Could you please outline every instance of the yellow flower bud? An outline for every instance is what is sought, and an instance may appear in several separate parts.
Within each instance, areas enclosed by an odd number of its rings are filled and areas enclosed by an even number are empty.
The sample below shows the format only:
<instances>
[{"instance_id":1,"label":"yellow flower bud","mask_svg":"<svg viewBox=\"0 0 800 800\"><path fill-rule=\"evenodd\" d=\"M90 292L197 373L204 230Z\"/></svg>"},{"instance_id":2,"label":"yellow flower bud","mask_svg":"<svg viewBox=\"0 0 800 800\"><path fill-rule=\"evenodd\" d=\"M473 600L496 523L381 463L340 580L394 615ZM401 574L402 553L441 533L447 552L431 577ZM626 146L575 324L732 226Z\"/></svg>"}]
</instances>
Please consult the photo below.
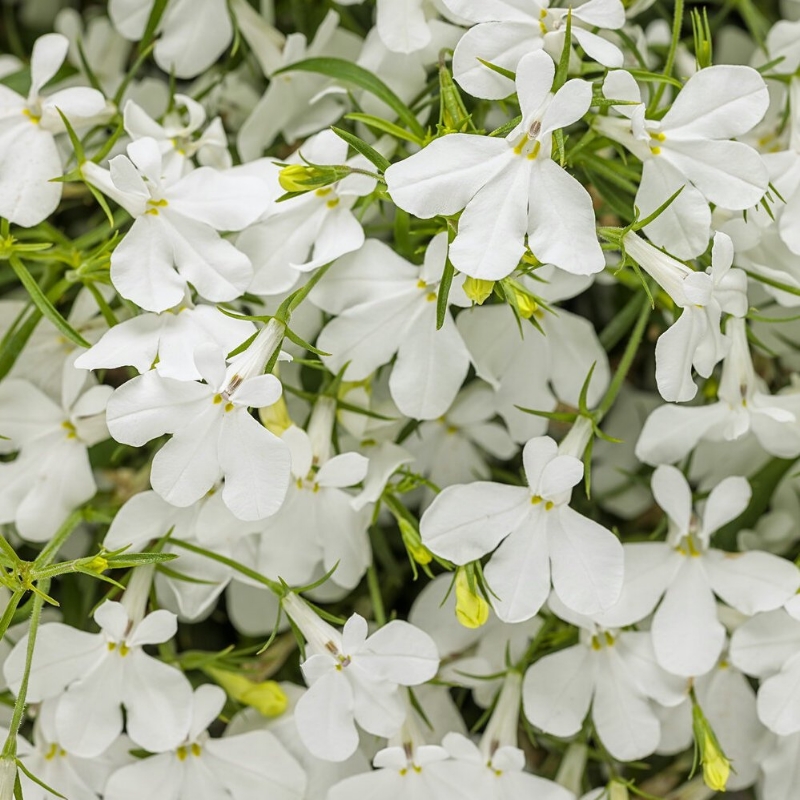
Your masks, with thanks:
<instances>
[{"instance_id":1,"label":"yellow flower bud","mask_svg":"<svg viewBox=\"0 0 800 800\"><path fill-rule=\"evenodd\" d=\"M109 565L108 560L99 555L93 558L86 566L87 569L98 574L100 574L108 569Z\"/></svg>"},{"instance_id":2,"label":"yellow flower bud","mask_svg":"<svg viewBox=\"0 0 800 800\"><path fill-rule=\"evenodd\" d=\"M730 773L730 763L719 747L715 737L707 733L704 738L704 742L701 746L702 755L703 777L707 786L717 792L725 792Z\"/></svg>"},{"instance_id":3,"label":"yellow flower bud","mask_svg":"<svg viewBox=\"0 0 800 800\"><path fill-rule=\"evenodd\" d=\"M284 166L280 172L278 178L280 186L287 192L306 192L328 186L352 173L352 169L346 166L299 164Z\"/></svg>"},{"instance_id":4,"label":"yellow flower bud","mask_svg":"<svg viewBox=\"0 0 800 800\"><path fill-rule=\"evenodd\" d=\"M467 297L473 302L479 305L483 304L491 295L494 287L494 282L486 280L478 279L471 277L467 277L463 285L464 291Z\"/></svg>"},{"instance_id":5,"label":"yellow flower bud","mask_svg":"<svg viewBox=\"0 0 800 800\"><path fill-rule=\"evenodd\" d=\"M256 682L242 675L231 671L213 668L209 668L207 672L226 692L233 699L241 704L253 707L266 717L276 717L284 713L288 705L288 698L277 682L273 681Z\"/></svg>"},{"instance_id":6,"label":"yellow flower bud","mask_svg":"<svg viewBox=\"0 0 800 800\"><path fill-rule=\"evenodd\" d=\"M422 544L419 532L406 520L400 519L398 523L400 530L402 539L411 557L419 564L423 566L429 564L432 560L432 555L428 549Z\"/></svg>"},{"instance_id":7,"label":"yellow flower bud","mask_svg":"<svg viewBox=\"0 0 800 800\"><path fill-rule=\"evenodd\" d=\"M609 800L629 800L630 797L627 786L621 783L613 782L608 785L608 796Z\"/></svg>"},{"instance_id":8,"label":"yellow flower bud","mask_svg":"<svg viewBox=\"0 0 800 800\"><path fill-rule=\"evenodd\" d=\"M696 744L703 770L703 780L709 788L717 792L724 792L731 770L730 762L723 751L711 726L703 713L692 692L691 698L693 702L692 715L693 730Z\"/></svg>"},{"instance_id":9,"label":"yellow flower bud","mask_svg":"<svg viewBox=\"0 0 800 800\"><path fill-rule=\"evenodd\" d=\"M258 409L259 417L264 425L270 432L279 437L293 424L283 394L282 394L278 401L272 405Z\"/></svg>"},{"instance_id":10,"label":"yellow flower bud","mask_svg":"<svg viewBox=\"0 0 800 800\"><path fill-rule=\"evenodd\" d=\"M309 173L309 168L304 165L290 165L280 170L279 177L279 184L286 192L302 192L307 191L314 187L308 185L312 177Z\"/></svg>"},{"instance_id":11,"label":"yellow flower bud","mask_svg":"<svg viewBox=\"0 0 800 800\"><path fill-rule=\"evenodd\" d=\"M462 626L473 629L480 627L487 622L489 615L489 606L485 599L470 587L466 569L458 569L456 575L455 589L456 603L456 616Z\"/></svg>"}]
</instances>

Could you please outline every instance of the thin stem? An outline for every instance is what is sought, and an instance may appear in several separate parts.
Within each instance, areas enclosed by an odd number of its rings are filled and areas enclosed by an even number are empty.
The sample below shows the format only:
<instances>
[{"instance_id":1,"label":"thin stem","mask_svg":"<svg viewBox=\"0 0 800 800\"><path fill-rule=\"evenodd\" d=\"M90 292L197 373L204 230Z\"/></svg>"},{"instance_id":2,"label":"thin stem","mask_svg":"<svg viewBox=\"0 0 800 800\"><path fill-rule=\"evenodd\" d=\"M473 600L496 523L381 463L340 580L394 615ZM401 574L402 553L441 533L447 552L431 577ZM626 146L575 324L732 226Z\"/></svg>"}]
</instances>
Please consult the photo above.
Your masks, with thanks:
<instances>
[{"instance_id":1,"label":"thin stem","mask_svg":"<svg viewBox=\"0 0 800 800\"><path fill-rule=\"evenodd\" d=\"M643 293L641 300L641 309L622 358L612 381L595 414L596 423L599 423L614 403L632 365L640 344L652 310L647 294Z\"/></svg>"},{"instance_id":2,"label":"thin stem","mask_svg":"<svg viewBox=\"0 0 800 800\"><path fill-rule=\"evenodd\" d=\"M379 626L386 625L386 615L378 575L373 563L368 569L367 574L368 585L375 619Z\"/></svg>"},{"instance_id":3,"label":"thin stem","mask_svg":"<svg viewBox=\"0 0 800 800\"><path fill-rule=\"evenodd\" d=\"M670 77L674 66L678 45L680 41L684 11L684 0L676 0L675 5L675 12L673 22L672 35L669 49L663 72L666 77ZM660 101L666 88L666 82L659 84L648 107L648 116L657 110Z\"/></svg>"},{"instance_id":4,"label":"thin stem","mask_svg":"<svg viewBox=\"0 0 800 800\"><path fill-rule=\"evenodd\" d=\"M44 601L43 596L49 590L49 580L45 580L40 588L43 594L37 594L34 598L30 621L26 654L25 668L15 704L12 718L9 728L9 732L3 747L2 756L12 758L16 757L17 747L17 737L22 721L25 709L28 686L38 629L41 617L41 613Z\"/></svg>"}]
</instances>

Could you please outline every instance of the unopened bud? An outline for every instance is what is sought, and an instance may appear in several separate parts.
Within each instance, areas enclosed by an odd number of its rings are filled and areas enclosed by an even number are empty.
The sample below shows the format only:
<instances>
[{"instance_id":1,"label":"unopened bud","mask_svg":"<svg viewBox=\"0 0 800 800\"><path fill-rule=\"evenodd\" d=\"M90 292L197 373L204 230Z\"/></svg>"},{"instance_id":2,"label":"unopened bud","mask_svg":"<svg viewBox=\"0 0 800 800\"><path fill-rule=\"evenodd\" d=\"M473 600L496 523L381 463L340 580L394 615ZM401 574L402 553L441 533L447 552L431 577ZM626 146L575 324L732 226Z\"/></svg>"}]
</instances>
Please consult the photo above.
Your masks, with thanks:
<instances>
[{"instance_id":1,"label":"unopened bud","mask_svg":"<svg viewBox=\"0 0 800 800\"><path fill-rule=\"evenodd\" d=\"M293 424L283 394L278 401L270 406L263 407L258 410L259 417L263 424L270 432L279 437Z\"/></svg>"},{"instance_id":2,"label":"unopened bud","mask_svg":"<svg viewBox=\"0 0 800 800\"><path fill-rule=\"evenodd\" d=\"M708 787L717 792L725 792L731 769L730 762L721 747L713 730L698 704L693 702L693 728L695 740L703 770L703 780Z\"/></svg>"},{"instance_id":3,"label":"unopened bud","mask_svg":"<svg viewBox=\"0 0 800 800\"><path fill-rule=\"evenodd\" d=\"M86 570L100 574L109 568L109 563L107 559L99 555L93 558L86 566Z\"/></svg>"},{"instance_id":4,"label":"unopened bud","mask_svg":"<svg viewBox=\"0 0 800 800\"><path fill-rule=\"evenodd\" d=\"M407 550L415 562L423 566L429 564L432 560L432 553L422 544L420 535L418 530L406 520L401 518L398 522L403 542Z\"/></svg>"},{"instance_id":5,"label":"unopened bud","mask_svg":"<svg viewBox=\"0 0 800 800\"><path fill-rule=\"evenodd\" d=\"M487 622L489 615L489 606L485 599L475 590L474 581L472 587L466 569L459 568L456 574L455 590L456 602L456 617L462 626L473 629L480 627Z\"/></svg>"},{"instance_id":6,"label":"unopened bud","mask_svg":"<svg viewBox=\"0 0 800 800\"><path fill-rule=\"evenodd\" d=\"M539 305L533 297L528 293L511 284L506 286L506 289L510 291L513 295L514 302L520 317L524 319L528 319L534 315L539 308Z\"/></svg>"},{"instance_id":7,"label":"unopened bud","mask_svg":"<svg viewBox=\"0 0 800 800\"><path fill-rule=\"evenodd\" d=\"M491 296L494 286L494 282L486 280L467 277L463 284L463 288L466 295L472 302L481 305Z\"/></svg>"},{"instance_id":8,"label":"unopened bud","mask_svg":"<svg viewBox=\"0 0 800 800\"><path fill-rule=\"evenodd\" d=\"M278 179L281 187L288 192L305 192L325 187L335 183L350 174L352 170L346 166L326 166L301 164L287 166L280 170Z\"/></svg>"},{"instance_id":9,"label":"unopened bud","mask_svg":"<svg viewBox=\"0 0 800 800\"><path fill-rule=\"evenodd\" d=\"M612 782L608 787L608 796L609 800L629 800L630 794L626 785L618 782Z\"/></svg>"},{"instance_id":10,"label":"unopened bud","mask_svg":"<svg viewBox=\"0 0 800 800\"><path fill-rule=\"evenodd\" d=\"M221 669L209 668L208 673L226 692L233 700L256 709L265 717L277 717L284 713L288 705L288 698L278 683L274 681L257 682L237 673Z\"/></svg>"}]
</instances>

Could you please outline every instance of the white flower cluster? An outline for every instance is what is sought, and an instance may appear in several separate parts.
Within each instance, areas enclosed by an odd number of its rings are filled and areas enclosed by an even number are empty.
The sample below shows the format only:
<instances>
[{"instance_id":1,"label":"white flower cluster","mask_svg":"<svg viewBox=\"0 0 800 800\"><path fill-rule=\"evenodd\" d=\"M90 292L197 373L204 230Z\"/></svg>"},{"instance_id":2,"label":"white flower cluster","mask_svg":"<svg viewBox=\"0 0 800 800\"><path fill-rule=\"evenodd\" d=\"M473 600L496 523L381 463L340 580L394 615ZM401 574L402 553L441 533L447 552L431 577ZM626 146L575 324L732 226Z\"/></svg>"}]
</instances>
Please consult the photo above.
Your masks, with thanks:
<instances>
[{"instance_id":1,"label":"white flower cluster","mask_svg":"<svg viewBox=\"0 0 800 800\"><path fill-rule=\"evenodd\" d=\"M634 0L109 0L108 4L10 1L0 31L0 686L0 800L257 800L626 800L632 797L695 800L733 789L760 800L797 800L800 745L800 323L800 5L738 1L685 12L684 3Z\"/></svg>"}]
</instances>

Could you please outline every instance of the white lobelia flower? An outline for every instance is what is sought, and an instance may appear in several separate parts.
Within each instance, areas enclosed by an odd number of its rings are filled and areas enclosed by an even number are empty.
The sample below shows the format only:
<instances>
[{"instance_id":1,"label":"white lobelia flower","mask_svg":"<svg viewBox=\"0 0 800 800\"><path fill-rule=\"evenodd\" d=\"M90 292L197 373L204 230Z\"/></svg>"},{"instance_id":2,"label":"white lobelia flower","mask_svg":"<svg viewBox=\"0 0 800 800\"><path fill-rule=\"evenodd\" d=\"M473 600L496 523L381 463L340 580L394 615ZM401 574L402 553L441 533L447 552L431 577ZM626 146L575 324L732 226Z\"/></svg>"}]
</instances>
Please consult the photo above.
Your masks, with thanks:
<instances>
[{"instance_id":1,"label":"white lobelia flower","mask_svg":"<svg viewBox=\"0 0 800 800\"><path fill-rule=\"evenodd\" d=\"M206 111L202 105L187 95L174 94L173 106L160 123L154 120L142 107L130 99L123 108L124 129L134 140L147 137L155 139L159 144L163 157L163 171L166 178L175 180L195 168L192 159L196 158L200 165L212 167L221 170L229 169L232 165L226 134L220 117L214 118L200 134L201 128L206 124Z\"/></svg>"},{"instance_id":2,"label":"white lobelia flower","mask_svg":"<svg viewBox=\"0 0 800 800\"><path fill-rule=\"evenodd\" d=\"M101 628L99 633L88 633L61 623L44 623L38 632L27 694L28 702L37 702L63 693L56 711L56 730L59 744L76 757L93 758L103 753L122 732L123 718L121 706L125 706L127 734L139 746L154 752L176 746L182 741L189 718L191 686L181 672L144 652L143 646L168 641L177 631L176 616L164 610L156 611L136 621L122 603L106 601L95 611L94 618ZM12 691L18 691L23 676L28 638L26 634L16 645L4 663L3 672Z\"/></svg>"},{"instance_id":3,"label":"white lobelia flower","mask_svg":"<svg viewBox=\"0 0 800 800\"><path fill-rule=\"evenodd\" d=\"M212 305L204 304L195 305L187 298L179 306L160 313L144 313L123 321L106 331L99 341L75 360L77 368L93 370L132 366L141 374L153 368L163 377L184 381L198 380L202 378L194 362L193 351L201 345L214 345L227 354L257 332L252 322L230 317Z\"/></svg>"},{"instance_id":4,"label":"white lobelia flower","mask_svg":"<svg viewBox=\"0 0 800 800\"><path fill-rule=\"evenodd\" d=\"M64 362L61 403L56 403L27 380L8 378L0 383L0 434L11 438L10 444L2 442L1 453L13 448L20 452L15 460L0 464L0 523L14 522L20 535L26 539L39 542L48 541L72 511L93 497L97 489L88 454L88 448L108 438L104 414L112 391L111 387L96 385L86 372L75 368L71 357Z\"/></svg>"},{"instance_id":5,"label":"white lobelia flower","mask_svg":"<svg viewBox=\"0 0 800 800\"><path fill-rule=\"evenodd\" d=\"M594 367L586 401L592 406L599 402L611 379L608 358L591 323L586 319L560 308L555 308L552 313L537 309L534 313L542 331L523 323L522 333L516 318L509 308L499 304L476 307L458 315L457 326L469 351L477 375L494 389L494 408L504 421L513 440L522 445L531 437L544 434L547 429L547 419L523 412L520 407L544 411L555 411L559 401L577 408L583 385L590 370Z\"/></svg>"},{"instance_id":6,"label":"white lobelia flower","mask_svg":"<svg viewBox=\"0 0 800 800\"><path fill-rule=\"evenodd\" d=\"M84 179L120 204L134 219L133 225L111 254L111 280L121 295L148 311L161 312L182 303L189 282L207 300L225 301L237 298L247 287L252 277L252 267L247 257L217 232L240 230L253 222L263 213L270 201L261 181L235 170L221 172L204 166L170 182L164 179L164 161L158 142L148 136L128 144L128 156L119 155L110 160L110 171L88 160L81 167Z\"/></svg>"},{"instance_id":7,"label":"white lobelia flower","mask_svg":"<svg viewBox=\"0 0 800 800\"><path fill-rule=\"evenodd\" d=\"M233 360L226 370L223 353L213 346L201 346L195 353L195 364L207 383L187 382L162 377L154 370L138 376L117 389L108 404L107 417L110 434L118 441L138 447L167 432L174 435L155 456L152 466L151 483L156 492L173 505L189 506L206 494L224 474L225 480L222 496L226 504L237 517L244 520L261 519L276 512L283 502L289 480L290 458L288 448L250 415L248 409L273 405L281 395L282 387L275 375L260 373L281 340L284 326L272 319L261 331L249 348ZM248 366L242 359L251 359L254 363Z\"/></svg>"},{"instance_id":8,"label":"white lobelia flower","mask_svg":"<svg viewBox=\"0 0 800 800\"><path fill-rule=\"evenodd\" d=\"M128 547L134 552L147 550L149 544L170 535L162 551L180 556L171 566L170 573L156 571L154 582L159 603L177 614L181 621L196 621L205 617L213 610L216 600L236 573L232 568L215 560L172 545L171 541L186 541L242 563L248 563L249 549L244 541L258 529L256 522L246 523L234 517L223 502L221 492L213 490L189 507L173 507L153 491L140 492L124 503L115 516L103 541L103 545L108 551Z\"/></svg>"},{"instance_id":9,"label":"white lobelia flower","mask_svg":"<svg viewBox=\"0 0 800 800\"><path fill-rule=\"evenodd\" d=\"M80 82L86 85L90 83L82 58L84 58L103 93L109 97L113 96L124 79L132 47L117 33L107 16L95 15L84 20L80 12L70 7L61 7L52 23L56 32L65 36L69 39L68 61L81 73Z\"/></svg>"},{"instance_id":10,"label":"white lobelia flower","mask_svg":"<svg viewBox=\"0 0 800 800\"><path fill-rule=\"evenodd\" d=\"M445 414L439 419L422 422L403 444L416 458L414 469L441 488L475 479L488 479L491 475L489 459L508 460L517 453L517 447L504 426L492 420L497 414L492 389L482 381L474 381L461 391Z\"/></svg>"},{"instance_id":11,"label":"white lobelia flower","mask_svg":"<svg viewBox=\"0 0 800 800\"><path fill-rule=\"evenodd\" d=\"M371 504L357 510L352 505L353 496L344 489L361 482L367 475L368 459L356 452L347 452L331 456L330 445L336 402L331 398L319 397L308 425L308 433L292 425L281 437L291 453L292 476L285 500L279 511L260 527L259 550L259 569L264 574L281 578L293 586L310 583L336 567L331 577L333 583L349 590L355 588L371 563L371 550L367 533L372 513Z\"/></svg>"},{"instance_id":12,"label":"white lobelia flower","mask_svg":"<svg viewBox=\"0 0 800 800\"><path fill-rule=\"evenodd\" d=\"M206 730L220 715L226 700L225 692L218 686L206 684L200 686L188 697L182 695L172 700L173 712L183 720L182 737L179 744L156 749L156 754L122 767L111 776L104 790L104 800L136 800L144 796L157 797L161 800L181 800L188 797L198 800L246 800L263 794L273 800L301 800L305 797L306 777L302 768L273 735L264 729L220 738L211 738Z\"/></svg>"},{"instance_id":13,"label":"white lobelia flower","mask_svg":"<svg viewBox=\"0 0 800 800\"><path fill-rule=\"evenodd\" d=\"M672 707L684 699L685 681L668 674L657 664L650 632L619 631L592 618L573 614L555 599L550 601L554 613L580 628L579 644L540 658L526 672L523 685L523 705L526 717L534 725L551 734L562 737L572 737L580 730L590 707L595 730L602 744L614 758L624 761L637 760L651 755L658 746L661 734L659 721L651 700Z\"/></svg>"},{"instance_id":14,"label":"white lobelia flower","mask_svg":"<svg viewBox=\"0 0 800 800\"><path fill-rule=\"evenodd\" d=\"M61 34L52 33L42 36L35 42L31 58L31 84L27 99L5 86L0 87L0 216L25 228L38 224L56 210L62 194L62 183L51 180L62 176L62 164L54 136L65 131L58 109L75 126L102 113L106 107L106 100L98 90L82 87L67 88L50 95L42 95L41 90L57 73L67 55L69 40Z\"/></svg>"},{"instance_id":15,"label":"white lobelia flower","mask_svg":"<svg viewBox=\"0 0 800 800\"><path fill-rule=\"evenodd\" d=\"M260 157L281 133L287 143L304 138L336 122L342 116L342 99L339 93L325 91L333 85L330 78L301 71L284 73L273 77L273 72L309 58L334 57L355 61L363 41L352 33L339 29L339 17L334 10L329 10L310 43L302 33L293 33L288 36L280 53L273 47L265 46L265 40L275 33L245 0L234 0L233 4L238 18L247 22L240 30L258 58L265 75L271 78L268 88L238 132L236 143L242 162L249 162ZM261 55L266 51L269 57L265 60Z\"/></svg>"},{"instance_id":16,"label":"white lobelia flower","mask_svg":"<svg viewBox=\"0 0 800 800\"><path fill-rule=\"evenodd\" d=\"M428 635L408 623L397 620L392 621L368 637L367 623L358 613L350 617L341 633L319 618L303 600L291 593L282 599L283 609L308 641L307 657L301 667L309 689L298 702L294 713L300 738L313 755L332 761L343 761L354 753L359 741L356 723L363 729L378 736L390 737L399 731L406 716L406 707L400 687L419 685L433 678L438 670L439 659L435 644Z\"/></svg>"},{"instance_id":17,"label":"white lobelia flower","mask_svg":"<svg viewBox=\"0 0 800 800\"><path fill-rule=\"evenodd\" d=\"M664 399L671 402L689 401L695 396L697 388L692 379L692 366L703 378L709 378L714 367L728 352L731 343L721 332L720 325L722 312L742 318L748 311L747 276L742 270L731 268L734 252L733 243L727 234L717 233L714 238L710 272L693 271L680 262L654 247L632 231L623 236L622 242L626 253L655 279L681 310L681 315L666 333L660 336L656 346L656 379L659 391Z\"/></svg>"},{"instance_id":18,"label":"white lobelia flower","mask_svg":"<svg viewBox=\"0 0 800 800\"><path fill-rule=\"evenodd\" d=\"M65 337L47 318L42 318L26 342L22 351L9 372L8 377L21 378L31 382L56 401L60 401L65 370L65 360L72 354L78 355L78 345ZM89 343L97 341L108 326L100 311L97 301L85 286L77 294L66 318L70 325ZM0 335L7 335L16 321L22 319L26 310L26 301L13 299L0 301ZM114 297L113 286L94 284L106 302Z\"/></svg>"},{"instance_id":19,"label":"white lobelia flower","mask_svg":"<svg viewBox=\"0 0 800 800\"><path fill-rule=\"evenodd\" d=\"M603 619L606 624L624 626L643 619L655 610L651 628L654 648L659 664L671 673L687 677L704 675L715 666L725 643L725 628L719 620L715 595L740 612L748 615L781 607L800 587L800 573L792 563L769 553L760 552L732 553L709 547L712 535L747 508L751 494L749 483L742 477L728 477L713 489L705 503L702 520L693 513L691 490L682 473L673 466L660 466L653 475L652 489L657 502L666 512L670 523L667 542L646 542L625 544L625 581L619 602Z\"/></svg>"},{"instance_id":20,"label":"white lobelia flower","mask_svg":"<svg viewBox=\"0 0 800 800\"><path fill-rule=\"evenodd\" d=\"M679 406L666 404L654 410L647 419L636 446L636 456L648 464L674 463L693 450L701 439L713 442L732 442L752 433L762 448L774 456L788 458L800 455L800 394L793 392L774 396L766 393L764 383L755 373L748 345L745 320L731 317L726 324L732 347L723 362L717 402L702 406Z\"/></svg>"},{"instance_id":21,"label":"white lobelia flower","mask_svg":"<svg viewBox=\"0 0 800 800\"><path fill-rule=\"evenodd\" d=\"M527 797L534 797L538 800L574 800L574 794L558 784L525 771L526 761L525 753L518 746L519 715L522 696L522 674L512 671L506 674L500 692L488 723L478 745L460 733L450 732L444 738L442 744L457 765L459 770L465 770L470 779L471 789L475 796L487 800L520 800Z\"/></svg>"},{"instance_id":22,"label":"white lobelia flower","mask_svg":"<svg viewBox=\"0 0 800 800\"><path fill-rule=\"evenodd\" d=\"M61 746L56 721L58 705L62 696L42 701L37 711L33 731L33 747L20 739L20 759L26 768L41 781L63 795L78 800L94 800L102 796L106 782L113 771L132 759L128 752L133 746L129 738L124 735L118 738L102 753L91 758L84 758L70 753ZM20 778L25 800L52 800L53 795L22 773Z\"/></svg>"},{"instance_id":23,"label":"white lobelia flower","mask_svg":"<svg viewBox=\"0 0 800 800\"><path fill-rule=\"evenodd\" d=\"M622 584L622 547L617 538L602 526L570 508L568 504L572 489L583 477L583 464L572 455L559 455L556 444L549 436L530 439L522 452L528 487L481 482L449 487L442 491L423 515L420 524L422 542L433 552L458 564L465 564L483 556L497 548L484 570L498 617L507 622L518 622L531 618L543 606L552 585L559 598L572 609L591 614L610 608L618 599Z\"/></svg>"},{"instance_id":24,"label":"white lobelia flower","mask_svg":"<svg viewBox=\"0 0 800 800\"><path fill-rule=\"evenodd\" d=\"M424 0L377 0L375 29L386 48L394 53L407 54L415 53L426 48L431 44L436 32L431 23L436 24L435 19L430 19L438 10L436 6L447 6L447 2ZM365 0L340 0L339 4L345 6L360 4Z\"/></svg>"},{"instance_id":25,"label":"white lobelia flower","mask_svg":"<svg viewBox=\"0 0 800 800\"><path fill-rule=\"evenodd\" d=\"M571 13L571 35L589 57L608 67L622 67L623 54L614 44L592 32L588 28L619 29L625 24L625 10L620 0L596 0L560 8L551 8L549 0L487 0L478 4L467 0L442 0L449 10L477 24L464 35L455 49L453 63L454 77L464 90L476 97L491 99L503 99L513 92L513 82L481 63L480 59L513 72L518 70L521 59L530 52L543 49L554 59L558 59L564 47L567 15Z\"/></svg>"},{"instance_id":26,"label":"white lobelia flower","mask_svg":"<svg viewBox=\"0 0 800 800\"><path fill-rule=\"evenodd\" d=\"M767 189L769 178L766 167L759 154L747 144L730 140L747 132L761 120L769 104L768 90L761 75L750 67L721 65L702 69L689 79L661 120L646 119L639 89L632 75L622 70L610 72L603 83L606 97L638 104L617 107L623 117L597 116L592 124L602 133L620 142L643 162L643 171L635 202L643 219L653 213L682 187L681 192L667 208L645 228L649 238L660 246L667 247L680 258L691 258L701 254L707 247L711 223L710 202L727 209L742 210L757 204Z\"/></svg>"},{"instance_id":27,"label":"white lobelia flower","mask_svg":"<svg viewBox=\"0 0 800 800\"><path fill-rule=\"evenodd\" d=\"M162 70L179 78L192 78L209 68L222 54L233 39L233 28L226 0L172 0L164 10L156 30L157 36L153 53L155 61ZM108 8L109 17L120 34L128 40L139 41L143 36L156 0L110 0Z\"/></svg>"},{"instance_id":28,"label":"white lobelia flower","mask_svg":"<svg viewBox=\"0 0 800 800\"><path fill-rule=\"evenodd\" d=\"M732 662L745 673L762 679L757 696L757 708L759 719L771 730L782 737L797 734L800 729L800 604L795 596L784 608L757 615L737 628L731 639L730 654Z\"/></svg>"},{"instance_id":29,"label":"white lobelia flower","mask_svg":"<svg viewBox=\"0 0 800 800\"><path fill-rule=\"evenodd\" d=\"M800 733L784 736L772 736L760 752L759 765L761 772L761 779L759 783L760 795L764 800L794 800L799 779L798 772L798 764L800 764Z\"/></svg>"},{"instance_id":30,"label":"white lobelia flower","mask_svg":"<svg viewBox=\"0 0 800 800\"><path fill-rule=\"evenodd\" d=\"M284 712L278 716L267 717L253 707L246 707L239 711L232 717L224 735L231 736L255 730L265 730L270 732L298 762L306 773L307 785L304 800L312 800L325 797L326 792L343 778L369 771L369 761L360 748L346 761L333 762L320 759L311 754L302 741L298 733L294 718L294 710L298 701L309 690L294 683L280 682L280 689L285 696L288 704Z\"/></svg>"},{"instance_id":31,"label":"white lobelia flower","mask_svg":"<svg viewBox=\"0 0 800 800\"><path fill-rule=\"evenodd\" d=\"M447 411L460 389L469 367L469 356L449 310L440 331L436 329L438 288L447 255L447 233L440 233L429 243L422 268L412 265L378 240L369 239L360 250L339 260L310 293L311 301L327 312L338 315L320 333L316 346L331 355L322 359L334 374L345 368L344 379L350 381L364 380L398 353L388 382L392 398L402 413L416 419L435 419ZM454 305L469 305L461 285L464 280L455 279L447 301Z\"/></svg>"},{"instance_id":32,"label":"white lobelia flower","mask_svg":"<svg viewBox=\"0 0 800 800\"><path fill-rule=\"evenodd\" d=\"M526 55L519 63L516 84L523 120L505 139L456 133L437 138L421 151L389 167L385 175L391 197L399 207L421 218L455 214L463 209L457 235L450 248L450 259L457 270L478 279L495 280L508 276L517 266L527 246L538 260L576 274L597 273L606 266L595 232L595 219L590 196L582 186L551 158L553 132L579 120L591 106L591 84L579 79L570 80L553 95L551 91L555 68L551 59L541 51Z\"/></svg>"},{"instance_id":33,"label":"white lobelia flower","mask_svg":"<svg viewBox=\"0 0 800 800\"><path fill-rule=\"evenodd\" d=\"M302 275L360 248L365 240L363 228L352 210L357 200L373 191L377 182L371 177L353 173L330 185L271 206L260 220L241 233L236 240L237 247L249 257L254 267L254 276L248 290L258 295L275 295L291 290ZM308 140L285 162L290 164L341 165L371 168L370 162L360 156L347 161L348 144L330 130L321 132ZM269 180L276 199L282 192L278 182L281 167L270 163Z\"/></svg>"}]
</instances>

